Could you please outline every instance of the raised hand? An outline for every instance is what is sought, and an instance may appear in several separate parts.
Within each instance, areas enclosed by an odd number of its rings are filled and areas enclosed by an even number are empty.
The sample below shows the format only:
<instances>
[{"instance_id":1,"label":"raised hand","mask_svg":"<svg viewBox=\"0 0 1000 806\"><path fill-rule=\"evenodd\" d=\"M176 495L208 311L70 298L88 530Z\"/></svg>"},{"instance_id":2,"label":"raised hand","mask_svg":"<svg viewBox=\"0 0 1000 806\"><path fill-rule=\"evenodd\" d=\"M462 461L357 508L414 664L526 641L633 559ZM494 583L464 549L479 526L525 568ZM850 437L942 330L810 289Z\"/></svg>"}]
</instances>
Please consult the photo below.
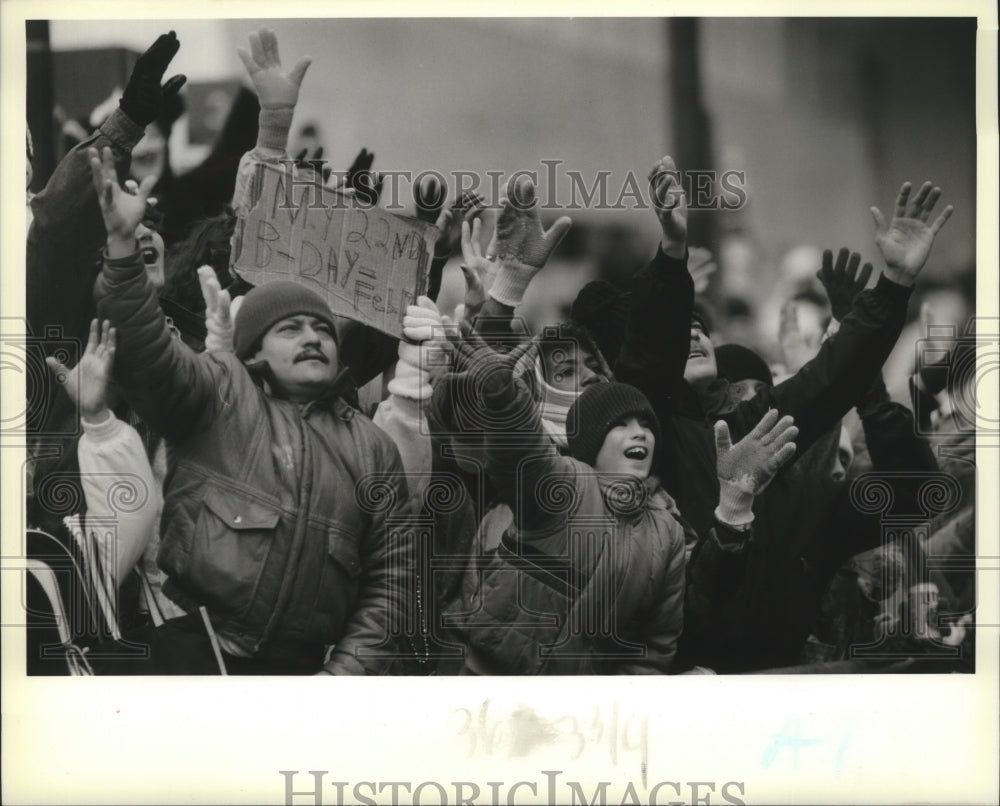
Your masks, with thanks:
<instances>
[{"instance_id":1,"label":"raised hand","mask_svg":"<svg viewBox=\"0 0 1000 806\"><path fill-rule=\"evenodd\" d=\"M482 212L485 206L485 201L482 196L469 190L462 193L460 197L455 200L451 206L452 215L448 221L435 245L435 258L447 258L451 256L459 245L462 237L462 229L463 225L472 221Z\"/></svg>"},{"instance_id":2,"label":"raised hand","mask_svg":"<svg viewBox=\"0 0 1000 806\"><path fill-rule=\"evenodd\" d=\"M534 184L528 176L514 176L509 182L496 227L496 254L500 267L490 295L500 303L513 307L520 305L524 292L531 280L545 264L551 254L570 229L572 222L568 216L561 217L547 230L542 228Z\"/></svg>"},{"instance_id":3,"label":"raised hand","mask_svg":"<svg viewBox=\"0 0 1000 806\"><path fill-rule=\"evenodd\" d=\"M180 46L174 30L160 36L137 60L119 103L121 110L134 122L143 128L158 118L165 103L177 95L186 80L185 76L180 74L172 77L161 87L162 77Z\"/></svg>"},{"instance_id":4,"label":"raised hand","mask_svg":"<svg viewBox=\"0 0 1000 806\"><path fill-rule=\"evenodd\" d=\"M683 258L686 246L687 230L687 215L686 196L680 182L680 174L670 156L664 156L653 165L648 177L650 183L653 206L660 224L663 235L663 252L673 258Z\"/></svg>"},{"instance_id":5,"label":"raised hand","mask_svg":"<svg viewBox=\"0 0 1000 806\"><path fill-rule=\"evenodd\" d=\"M433 176L428 176L413 188L415 207L415 214L418 219L427 223L436 224L441 213L447 193L447 188L442 186L440 182Z\"/></svg>"},{"instance_id":6,"label":"raised hand","mask_svg":"<svg viewBox=\"0 0 1000 806\"><path fill-rule=\"evenodd\" d=\"M461 269L466 279L465 310L466 315L474 318L482 307L495 277L497 269L496 264L485 257L481 246L482 222L483 216L478 216L473 219L471 227L467 220L463 220L461 226L461 240L462 260Z\"/></svg>"},{"instance_id":7,"label":"raised hand","mask_svg":"<svg viewBox=\"0 0 1000 806\"><path fill-rule=\"evenodd\" d=\"M300 58L288 73L282 72L277 38L273 31L262 27L260 30L249 35L250 53L241 47L237 50L257 93L260 105L264 109L293 109L297 102L300 86L311 61L308 57Z\"/></svg>"},{"instance_id":8,"label":"raised hand","mask_svg":"<svg viewBox=\"0 0 1000 806\"><path fill-rule=\"evenodd\" d=\"M791 416L780 417L776 409L771 409L762 418L752 431L734 445L726 422L721 420L715 423L715 435L717 455L717 472L720 483L731 484L743 493L755 496L764 491L780 468L791 458L797 448L793 441L798 433Z\"/></svg>"},{"instance_id":9,"label":"raised hand","mask_svg":"<svg viewBox=\"0 0 1000 806\"><path fill-rule=\"evenodd\" d=\"M500 394L504 389L513 389L513 370L517 361L531 344L530 340L506 355L493 350L475 331L467 321L459 324L457 334L452 328L445 331L452 348L452 364L456 373L464 374L469 378L471 387L481 396Z\"/></svg>"},{"instance_id":10,"label":"raised hand","mask_svg":"<svg viewBox=\"0 0 1000 806\"><path fill-rule=\"evenodd\" d=\"M124 248L128 247L128 255L134 250L135 232L144 215L148 198L157 180L155 176L147 176L135 188L135 193L129 192L134 185L130 184L126 190L119 186L111 147L105 147L100 155L96 148L90 147L88 151L93 180L109 240L109 249L112 245L112 241ZM119 248L112 257L123 257Z\"/></svg>"},{"instance_id":11,"label":"raised hand","mask_svg":"<svg viewBox=\"0 0 1000 806\"><path fill-rule=\"evenodd\" d=\"M543 267L551 254L568 232L572 224L571 218L562 216L547 230L543 229L537 207L536 189L531 179L525 176L511 178L497 224L497 257L501 263L515 262L537 269Z\"/></svg>"},{"instance_id":12,"label":"raised hand","mask_svg":"<svg viewBox=\"0 0 1000 806\"><path fill-rule=\"evenodd\" d=\"M370 172L375 156L374 152L370 152L363 147L347 170L345 177L345 185L349 187L353 187L357 177L364 172Z\"/></svg>"},{"instance_id":13,"label":"raised hand","mask_svg":"<svg viewBox=\"0 0 1000 806\"><path fill-rule=\"evenodd\" d=\"M897 198L893 216L887 225L883 213L876 207L869 208L877 226L875 240L887 265L886 276L901 285L912 286L925 263L936 236L953 212L953 207L949 204L932 223L928 223L931 214L941 194L941 189L926 181L910 202L911 183L905 182L901 187Z\"/></svg>"},{"instance_id":14,"label":"raised hand","mask_svg":"<svg viewBox=\"0 0 1000 806\"><path fill-rule=\"evenodd\" d=\"M345 186L355 192L355 198L372 207L377 205L381 194L384 180L383 176L371 170L375 155L363 147L346 173Z\"/></svg>"},{"instance_id":15,"label":"raised hand","mask_svg":"<svg viewBox=\"0 0 1000 806\"><path fill-rule=\"evenodd\" d=\"M450 347L445 333L453 324L450 318L440 313L435 303L428 297L422 296L417 298L416 304L408 306L403 319L403 334L405 338L399 342L399 361L409 365L427 376L432 383L450 368ZM396 379L400 378L400 369L397 365ZM410 394L403 394L408 397L423 398ZM394 390L390 388L390 392L399 393Z\"/></svg>"},{"instance_id":16,"label":"raised hand","mask_svg":"<svg viewBox=\"0 0 1000 806\"><path fill-rule=\"evenodd\" d=\"M834 264L831 250L824 250L821 267L816 275L824 287L830 302L833 318L841 322L850 311L855 297L865 289L873 271L872 264L867 262L859 269L861 262L861 254L841 248Z\"/></svg>"},{"instance_id":17,"label":"raised hand","mask_svg":"<svg viewBox=\"0 0 1000 806\"><path fill-rule=\"evenodd\" d=\"M221 289L215 270L211 266L203 265L197 271L202 293L206 306L206 332L205 351L209 353L231 353L235 350L233 346L234 328L229 291Z\"/></svg>"},{"instance_id":18,"label":"raised hand","mask_svg":"<svg viewBox=\"0 0 1000 806\"><path fill-rule=\"evenodd\" d=\"M88 341L83 355L76 366L70 369L53 357L46 357L45 361L59 383L79 409L81 416L95 422L104 419L97 416L109 407L108 386L113 367L116 348L116 332L109 321L105 320L99 332L98 319L92 319Z\"/></svg>"}]
</instances>

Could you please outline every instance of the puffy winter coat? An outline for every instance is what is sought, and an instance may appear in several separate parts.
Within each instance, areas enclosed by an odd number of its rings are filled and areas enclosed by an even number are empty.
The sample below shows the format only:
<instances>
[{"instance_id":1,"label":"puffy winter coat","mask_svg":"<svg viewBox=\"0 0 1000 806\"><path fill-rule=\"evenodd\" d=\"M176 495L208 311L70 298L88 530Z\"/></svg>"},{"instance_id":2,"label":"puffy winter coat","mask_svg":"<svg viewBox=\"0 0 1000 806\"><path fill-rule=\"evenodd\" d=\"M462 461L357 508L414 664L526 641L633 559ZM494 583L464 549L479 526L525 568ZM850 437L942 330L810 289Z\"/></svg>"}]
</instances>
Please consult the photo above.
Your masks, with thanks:
<instances>
[{"instance_id":1,"label":"puffy winter coat","mask_svg":"<svg viewBox=\"0 0 1000 806\"><path fill-rule=\"evenodd\" d=\"M487 472L514 514L514 523L497 548L475 562L466 577L467 592L460 600L471 604L471 610L450 613L450 620L465 638L469 651L468 666L478 673L519 674L665 673L670 670L683 620L685 533L674 515L673 502L656 481L599 475L591 466L559 454L539 423L538 412L524 384L517 382L518 394L509 407L491 412L494 422L521 425L487 440Z\"/></svg>"},{"instance_id":2,"label":"puffy winter coat","mask_svg":"<svg viewBox=\"0 0 1000 806\"><path fill-rule=\"evenodd\" d=\"M266 364L248 368L232 355L197 355L170 336L138 254L127 259L107 260L96 290L101 317L110 319L118 331L115 376L136 413L171 442L171 469L166 482L159 563L169 577L164 592L190 612L204 604L225 646L245 655L315 658L318 669L325 645L336 645L326 669L336 673L384 673L392 659L391 627L398 626L403 593L413 578L406 525L408 489L398 453L391 440L339 397L337 383L324 398L303 406L271 395L266 384Z\"/></svg>"}]
</instances>

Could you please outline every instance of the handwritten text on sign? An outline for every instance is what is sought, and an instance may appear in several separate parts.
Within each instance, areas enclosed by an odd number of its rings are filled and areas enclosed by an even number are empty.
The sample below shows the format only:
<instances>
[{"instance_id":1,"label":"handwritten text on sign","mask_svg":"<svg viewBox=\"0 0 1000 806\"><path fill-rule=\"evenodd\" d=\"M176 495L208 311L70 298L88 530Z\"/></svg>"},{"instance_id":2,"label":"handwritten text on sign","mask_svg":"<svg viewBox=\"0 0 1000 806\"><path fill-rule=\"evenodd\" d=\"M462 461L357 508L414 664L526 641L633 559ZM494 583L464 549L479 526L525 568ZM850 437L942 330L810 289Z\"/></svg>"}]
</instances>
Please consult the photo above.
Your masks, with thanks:
<instances>
[{"instance_id":1,"label":"handwritten text on sign","mask_svg":"<svg viewBox=\"0 0 1000 806\"><path fill-rule=\"evenodd\" d=\"M309 172L295 172L294 181L291 166L259 164L248 189L249 211L238 220L235 239L233 269L247 281L256 285L279 279L295 280L323 295L335 314L349 317L396 336L402 336L401 324L407 306L425 292L429 266L438 229L416 219L395 215L381 209L356 206L350 198L311 182Z\"/></svg>"}]
</instances>

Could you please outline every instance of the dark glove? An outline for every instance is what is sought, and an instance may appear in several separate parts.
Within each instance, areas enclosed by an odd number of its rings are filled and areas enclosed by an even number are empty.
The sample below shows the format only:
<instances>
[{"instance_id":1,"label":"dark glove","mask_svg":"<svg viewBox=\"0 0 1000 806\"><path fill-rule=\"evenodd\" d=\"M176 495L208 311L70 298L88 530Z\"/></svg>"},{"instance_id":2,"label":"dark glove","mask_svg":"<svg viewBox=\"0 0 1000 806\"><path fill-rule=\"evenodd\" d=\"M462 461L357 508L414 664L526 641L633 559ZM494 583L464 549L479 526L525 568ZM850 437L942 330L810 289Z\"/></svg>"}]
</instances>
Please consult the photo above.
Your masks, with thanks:
<instances>
[{"instance_id":1,"label":"dark glove","mask_svg":"<svg viewBox=\"0 0 1000 806\"><path fill-rule=\"evenodd\" d=\"M347 172L345 186L355 191L355 198L370 206L374 206L378 204L383 185L384 177L371 171L375 154L362 148Z\"/></svg>"},{"instance_id":2,"label":"dark glove","mask_svg":"<svg viewBox=\"0 0 1000 806\"><path fill-rule=\"evenodd\" d=\"M863 291L873 271L872 263L865 263L859 274L858 270L861 260L860 253L849 253L848 249L840 248L835 265L831 250L824 250L821 268L816 275L823 285L830 300L832 316L840 323L851 310L855 296Z\"/></svg>"},{"instance_id":3,"label":"dark glove","mask_svg":"<svg viewBox=\"0 0 1000 806\"><path fill-rule=\"evenodd\" d=\"M413 190L416 209L416 217L420 220L434 225L438 219L448 191L434 176L430 176L426 181L415 185Z\"/></svg>"},{"instance_id":4,"label":"dark glove","mask_svg":"<svg viewBox=\"0 0 1000 806\"><path fill-rule=\"evenodd\" d=\"M518 396L512 371L526 351L531 348L532 340L527 340L509 353L503 354L494 350L475 332L467 321L459 324L459 333L446 330L446 335L453 348L454 375L462 377L465 388L471 391L471 399L485 405L485 409L499 410L509 405ZM529 409L534 405L526 398Z\"/></svg>"},{"instance_id":5,"label":"dark glove","mask_svg":"<svg viewBox=\"0 0 1000 806\"><path fill-rule=\"evenodd\" d=\"M161 87L161 82L163 75L180 46L174 30L167 34L161 35L146 52L139 57L126 86L119 107L137 125L144 127L156 120L159 116L166 101L173 100L187 79L184 75L173 76Z\"/></svg>"},{"instance_id":6,"label":"dark glove","mask_svg":"<svg viewBox=\"0 0 1000 806\"><path fill-rule=\"evenodd\" d=\"M310 158L307 147L303 149L294 157L294 163L297 168L302 171L311 170L321 177L324 185L328 182L332 172L332 168L327 165L323 158L323 154L324 150L323 146L319 146Z\"/></svg>"},{"instance_id":7,"label":"dark glove","mask_svg":"<svg viewBox=\"0 0 1000 806\"><path fill-rule=\"evenodd\" d=\"M470 190L466 190L451 205L452 214L449 224L442 232L435 245L435 258L449 258L460 245L461 239L463 222L468 222L471 226L474 218L479 215L486 205L485 200L482 196Z\"/></svg>"}]
</instances>

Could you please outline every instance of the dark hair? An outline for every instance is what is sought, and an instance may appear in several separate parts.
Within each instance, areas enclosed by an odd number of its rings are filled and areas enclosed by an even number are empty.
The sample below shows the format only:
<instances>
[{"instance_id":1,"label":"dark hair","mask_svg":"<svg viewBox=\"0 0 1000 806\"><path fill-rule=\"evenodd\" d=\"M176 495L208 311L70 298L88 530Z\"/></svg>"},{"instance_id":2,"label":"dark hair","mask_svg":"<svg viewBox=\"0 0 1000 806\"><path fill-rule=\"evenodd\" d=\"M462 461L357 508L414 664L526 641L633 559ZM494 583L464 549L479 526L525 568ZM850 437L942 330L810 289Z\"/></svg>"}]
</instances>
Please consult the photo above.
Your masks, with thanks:
<instances>
[{"instance_id":1,"label":"dark hair","mask_svg":"<svg viewBox=\"0 0 1000 806\"><path fill-rule=\"evenodd\" d=\"M235 279L229 270L231 249L230 240L235 230L236 216L232 208L228 207L218 215L196 221L189 227L184 238L169 249L165 261L165 282L162 294L195 313L203 313L205 309L197 273L198 267L208 264L214 269L221 287L228 288L234 284Z\"/></svg>"}]
</instances>

